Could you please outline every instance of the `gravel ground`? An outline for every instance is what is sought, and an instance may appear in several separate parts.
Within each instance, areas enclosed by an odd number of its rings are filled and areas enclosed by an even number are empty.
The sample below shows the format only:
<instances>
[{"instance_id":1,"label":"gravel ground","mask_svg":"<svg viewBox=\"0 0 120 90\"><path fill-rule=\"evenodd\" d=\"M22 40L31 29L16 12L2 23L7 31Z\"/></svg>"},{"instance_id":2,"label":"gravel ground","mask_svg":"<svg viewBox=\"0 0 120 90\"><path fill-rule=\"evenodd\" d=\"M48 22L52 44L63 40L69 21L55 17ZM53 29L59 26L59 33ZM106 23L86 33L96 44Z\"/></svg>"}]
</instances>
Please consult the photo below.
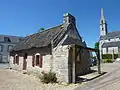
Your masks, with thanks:
<instances>
[{"instance_id":1,"label":"gravel ground","mask_svg":"<svg viewBox=\"0 0 120 90\"><path fill-rule=\"evenodd\" d=\"M12 70L6 69L0 69L0 90L72 90L80 85L81 84L73 84L67 85L63 84L65 85L55 84L43 84L39 81L40 80L30 75L20 73L20 72Z\"/></svg>"}]
</instances>

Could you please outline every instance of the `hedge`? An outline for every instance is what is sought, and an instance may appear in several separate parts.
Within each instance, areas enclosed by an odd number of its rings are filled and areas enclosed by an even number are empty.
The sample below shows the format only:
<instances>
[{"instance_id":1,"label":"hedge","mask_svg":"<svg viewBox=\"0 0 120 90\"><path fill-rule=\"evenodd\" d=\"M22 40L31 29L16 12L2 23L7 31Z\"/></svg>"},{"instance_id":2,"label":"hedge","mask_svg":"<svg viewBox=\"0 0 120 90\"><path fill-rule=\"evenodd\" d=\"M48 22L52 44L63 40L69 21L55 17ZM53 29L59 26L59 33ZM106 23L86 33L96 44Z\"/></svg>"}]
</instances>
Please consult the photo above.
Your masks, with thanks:
<instances>
[{"instance_id":1,"label":"hedge","mask_svg":"<svg viewBox=\"0 0 120 90\"><path fill-rule=\"evenodd\" d=\"M103 54L102 57L102 59L112 59L112 54ZM114 59L118 58L118 54L114 54Z\"/></svg>"},{"instance_id":2,"label":"hedge","mask_svg":"<svg viewBox=\"0 0 120 90\"><path fill-rule=\"evenodd\" d=\"M104 59L104 63L113 63L112 59Z\"/></svg>"}]
</instances>

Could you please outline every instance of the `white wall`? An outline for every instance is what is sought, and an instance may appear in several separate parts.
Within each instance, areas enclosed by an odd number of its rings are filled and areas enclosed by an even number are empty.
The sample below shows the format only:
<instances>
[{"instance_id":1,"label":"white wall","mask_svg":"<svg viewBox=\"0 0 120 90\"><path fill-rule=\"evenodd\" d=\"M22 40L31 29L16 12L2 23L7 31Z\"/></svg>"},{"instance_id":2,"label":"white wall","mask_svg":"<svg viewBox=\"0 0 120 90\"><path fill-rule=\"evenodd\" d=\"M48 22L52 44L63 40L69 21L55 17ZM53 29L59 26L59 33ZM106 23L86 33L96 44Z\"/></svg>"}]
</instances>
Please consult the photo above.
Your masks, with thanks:
<instances>
[{"instance_id":1,"label":"white wall","mask_svg":"<svg viewBox=\"0 0 120 90\"><path fill-rule=\"evenodd\" d=\"M114 52L114 54L117 54L118 52L118 47L108 47L108 53L113 54L113 53ZM114 51L113 51L113 50L114 50Z\"/></svg>"},{"instance_id":2,"label":"white wall","mask_svg":"<svg viewBox=\"0 0 120 90\"><path fill-rule=\"evenodd\" d=\"M107 49L106 48L102 48L102 54L107 54Z\"/></svg>"}]
</instances>

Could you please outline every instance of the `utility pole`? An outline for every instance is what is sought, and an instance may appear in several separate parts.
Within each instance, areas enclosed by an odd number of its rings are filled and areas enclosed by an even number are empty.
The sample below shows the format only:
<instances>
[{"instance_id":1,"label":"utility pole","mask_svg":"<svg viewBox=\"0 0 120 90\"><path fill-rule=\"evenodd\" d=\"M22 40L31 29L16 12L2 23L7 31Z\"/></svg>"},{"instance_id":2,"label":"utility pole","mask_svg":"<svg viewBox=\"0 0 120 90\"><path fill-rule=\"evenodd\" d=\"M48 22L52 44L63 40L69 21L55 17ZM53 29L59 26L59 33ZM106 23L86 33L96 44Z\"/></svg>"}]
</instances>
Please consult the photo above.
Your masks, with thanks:
<instances>
[{"instance_id":1,"label":"utility pole","mask_svg":"<svg viewBox=\"0 0 120 90\"><path fill-rule=\"evenodd\" d=\"M100 64L101 60L100 59L100 55L99 50L97 53L96 51L97 58L97 62L98 74L101 74L101 69Z\"/></svg>"},{"instance_id":2,"label":"utility pole","mask_svg":"<svg viewBox=\"0 0 120 90\"><path fill-rule=\"evenodd\" d=\"M114 61L114 50L113 48L112 57L112 61Z\"/></svg>"}]
</instances>

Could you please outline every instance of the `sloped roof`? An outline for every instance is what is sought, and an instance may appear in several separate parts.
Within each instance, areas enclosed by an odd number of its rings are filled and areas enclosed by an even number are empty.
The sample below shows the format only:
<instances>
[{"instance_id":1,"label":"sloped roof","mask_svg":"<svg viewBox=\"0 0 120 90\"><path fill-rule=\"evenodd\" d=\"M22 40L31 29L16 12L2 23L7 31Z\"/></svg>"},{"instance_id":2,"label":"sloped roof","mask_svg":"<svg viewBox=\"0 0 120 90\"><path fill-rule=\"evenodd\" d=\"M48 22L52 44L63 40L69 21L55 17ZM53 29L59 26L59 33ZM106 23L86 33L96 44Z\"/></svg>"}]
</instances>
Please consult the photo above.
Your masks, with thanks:
<instances>
[{"instance_id":1,"label":"sloped roof","mask_svg":"<svg viewBox=\"0 0 120 90\"><path fill-rule=\"evenodd\" d=\"M102 36L100 38L100 40L106 39L110 39L120 37L120 31L116 31L112 32L106 34L108 35Z\"/></svg>"},{"instance_id":2,"label":"sloped roof","mask_svg":"<svg viewBox=\"0 0 120 90\"><path fill-rule=\"evenodd\" d=\"M26 37L25 36L25 40L21 41L20 43L15 46L13 50L16 51L27 49L29 49L33 47L37 47L35 48L40 47L48 46L51 42L51 41L62 29L62 24L57 26L56 26L46 30L42 31L38 33L33 34Z\"/></svg>"},{"instance_id":3,"label":"sloped roof","mask_svg":"<svg viewBox=\"0 0 120 90\"><path fill-rule=\"evenodd\" d=\"M118 42L113 42L105 43L101 46L104 48L109 47L120 47L120 41L116 41Z\"/></svg>"}]
</instances>

